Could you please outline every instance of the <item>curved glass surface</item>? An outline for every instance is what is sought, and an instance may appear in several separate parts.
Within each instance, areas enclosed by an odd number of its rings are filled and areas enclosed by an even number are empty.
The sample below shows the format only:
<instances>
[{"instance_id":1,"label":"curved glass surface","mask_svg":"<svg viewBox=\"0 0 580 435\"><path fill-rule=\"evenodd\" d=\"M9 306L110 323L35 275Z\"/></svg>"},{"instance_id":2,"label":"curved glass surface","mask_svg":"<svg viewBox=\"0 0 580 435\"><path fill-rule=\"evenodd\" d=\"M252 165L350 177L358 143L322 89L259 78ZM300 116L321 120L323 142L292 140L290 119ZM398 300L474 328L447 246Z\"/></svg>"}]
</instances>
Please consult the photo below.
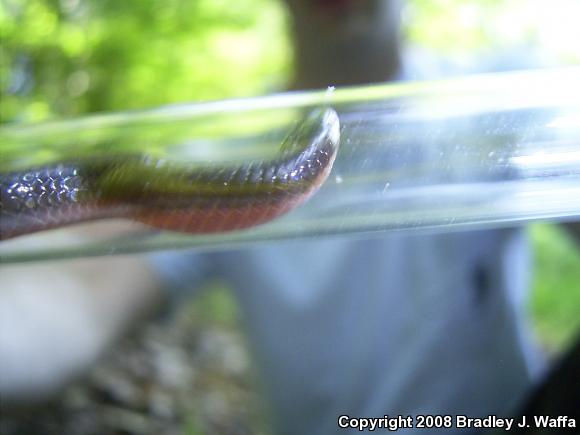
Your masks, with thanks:
<instances>
[{"instance_id":1,"label":"curved glass surface","mask_svg":"<svg viewBox=\"0 0 580 435\"><path fill-rule=\"evenodd\" d=\"M92 116L86 118L31 125L13 125L0 128L0 171L6 172L85 156L138 153L194 164L252 161L271 158L278 151L281 141L308 108L327 105L338 110L341 126L341 147L331 175L319 192L303 205L288 214L265 225L232 233L192 235L155 230L133 222L103 221L39 233L0 242L1 262L11 262L180 248L223 249L263 241L345 234L363 234L382 231L452 231L513 225L540 219L571 219L580 216L580 68L466 77L442 81L379 85L167 107L149 111Z\"/></svg>"}]
</instances>

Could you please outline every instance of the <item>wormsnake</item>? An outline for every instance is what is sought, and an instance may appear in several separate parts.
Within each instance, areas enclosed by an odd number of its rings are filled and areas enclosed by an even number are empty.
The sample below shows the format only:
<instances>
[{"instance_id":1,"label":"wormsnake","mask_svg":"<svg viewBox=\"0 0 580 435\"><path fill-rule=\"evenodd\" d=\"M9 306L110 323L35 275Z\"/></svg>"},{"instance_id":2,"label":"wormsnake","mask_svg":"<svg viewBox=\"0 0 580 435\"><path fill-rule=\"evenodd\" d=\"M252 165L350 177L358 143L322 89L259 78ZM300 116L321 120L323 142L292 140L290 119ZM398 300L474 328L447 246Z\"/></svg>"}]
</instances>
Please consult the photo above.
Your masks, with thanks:
<instances>
[{"instance_id":1,"label":"wormsnake","mask_svg":"<svg viewBox=\"0 0 580 435\"><path fill-rule=\"evenodd\" d=\"M85 221L109 218L126 218L142 222L158 228L191 233L205 233L235 230L261 224L285 213L306 200L326 179L332 167L339 145L339 123L337 113L331 109L318 109L309 114L284 141L277 157L270 161L252 162L236 166L210 166L195 168L145 157L88 158L44 167L0 174L0 240Z\"/></svg>"}]
</instances>

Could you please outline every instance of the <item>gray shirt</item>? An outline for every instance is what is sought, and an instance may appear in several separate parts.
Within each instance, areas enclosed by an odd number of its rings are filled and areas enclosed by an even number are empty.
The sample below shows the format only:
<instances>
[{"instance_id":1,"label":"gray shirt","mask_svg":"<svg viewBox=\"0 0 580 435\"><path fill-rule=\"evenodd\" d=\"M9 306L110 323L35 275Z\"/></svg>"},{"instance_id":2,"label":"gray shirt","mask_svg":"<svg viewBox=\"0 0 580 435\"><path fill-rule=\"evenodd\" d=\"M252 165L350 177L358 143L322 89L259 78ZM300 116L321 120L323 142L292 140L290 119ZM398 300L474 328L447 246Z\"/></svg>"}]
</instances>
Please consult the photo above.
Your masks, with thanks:
<instances>
[{"instance_id":1,"label":"gray shirt","mask_svg":"<svg viewBox=\"0 0 580 435\"><path fill-rule=\"evenodd\" d=\"M332 434L338 432L337 419L342 413L354 417L380 417L384 415L461 414L471 416L506 415L521 397L530 383L530 368L525 354L528 350L522 332L522 301L528 282L528 258L524 233L517 228L489 231L410 236L394 235L362 240L344 238L276 243L239 251L204 254L169 254L158 256L157 267L167 284L176 288L195 288L205 277L218 276L228 280L241 306L250 341L273 413L277 434Z\"/></svg>"}]
</instances>

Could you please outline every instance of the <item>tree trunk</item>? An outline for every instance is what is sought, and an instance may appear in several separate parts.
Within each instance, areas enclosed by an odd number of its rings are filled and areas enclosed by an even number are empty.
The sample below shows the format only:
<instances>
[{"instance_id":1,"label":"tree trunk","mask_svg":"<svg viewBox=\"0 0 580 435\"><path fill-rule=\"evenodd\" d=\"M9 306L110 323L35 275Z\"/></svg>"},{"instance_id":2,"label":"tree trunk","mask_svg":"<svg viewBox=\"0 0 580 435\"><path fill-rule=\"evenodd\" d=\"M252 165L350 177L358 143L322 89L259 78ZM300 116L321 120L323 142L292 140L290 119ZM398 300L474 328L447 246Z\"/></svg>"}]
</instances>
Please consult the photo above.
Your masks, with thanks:
<instances>
[{"instance_id":1,"label":"tree trunk","mask_svg":"<svg viewBox=\"0 0 580 435\"><path fill-rule=\"evenodd\" d=\"M398 0L285 0L291 14L291 26L295 60L295 72L290 88L295 89L307 89L360 84L385 81L395 77L400 68L399 36L400 4Z\"/></svg>"}]
</instances>

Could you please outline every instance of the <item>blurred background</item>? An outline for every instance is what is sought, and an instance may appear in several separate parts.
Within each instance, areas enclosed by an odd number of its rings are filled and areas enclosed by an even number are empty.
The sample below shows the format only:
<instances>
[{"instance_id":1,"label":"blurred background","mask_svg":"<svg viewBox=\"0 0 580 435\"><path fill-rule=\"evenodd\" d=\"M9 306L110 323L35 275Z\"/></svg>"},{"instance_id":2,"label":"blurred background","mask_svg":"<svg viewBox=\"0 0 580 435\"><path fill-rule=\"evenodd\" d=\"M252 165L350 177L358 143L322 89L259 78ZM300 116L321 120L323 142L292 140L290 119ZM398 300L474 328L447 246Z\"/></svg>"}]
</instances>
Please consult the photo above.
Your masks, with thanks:
<instances>
[{"instance_id":1,"label":"blurred background","mask_svg":"<svg viewBox=\"0 0 580 435\"><path fill-rule=\"evenodd\" d=\"M0 115L2 123L33 122L92 113L148 108L167 104L266 94L288 88L293 69L285 3L273 0L125 0L0 0ZM100 419L120 433L181 433L269 433L265 411L257 393L252 368L237 320L237 309L226 286L212 282L212 289L169 321L144 326L115 345L95 370L40 408L34 407L35 421L19 427L22 415L29 415L30 408L17 407L2 426L6 433L17 433L17 428L37 428L32 433L80 433ZM580 12L579 0L489 0L471 1L449 0L406 0L403 15L403 52L413 71L415 64L425 78L522 68L563 66L580 63L580 26L576 25ZM533 290L528 307L538 339L548 355L556 355L568 345L580 327L580 252L568 235L552 224L530 226L535 255Z\"/></svg>"}]
</instances>

